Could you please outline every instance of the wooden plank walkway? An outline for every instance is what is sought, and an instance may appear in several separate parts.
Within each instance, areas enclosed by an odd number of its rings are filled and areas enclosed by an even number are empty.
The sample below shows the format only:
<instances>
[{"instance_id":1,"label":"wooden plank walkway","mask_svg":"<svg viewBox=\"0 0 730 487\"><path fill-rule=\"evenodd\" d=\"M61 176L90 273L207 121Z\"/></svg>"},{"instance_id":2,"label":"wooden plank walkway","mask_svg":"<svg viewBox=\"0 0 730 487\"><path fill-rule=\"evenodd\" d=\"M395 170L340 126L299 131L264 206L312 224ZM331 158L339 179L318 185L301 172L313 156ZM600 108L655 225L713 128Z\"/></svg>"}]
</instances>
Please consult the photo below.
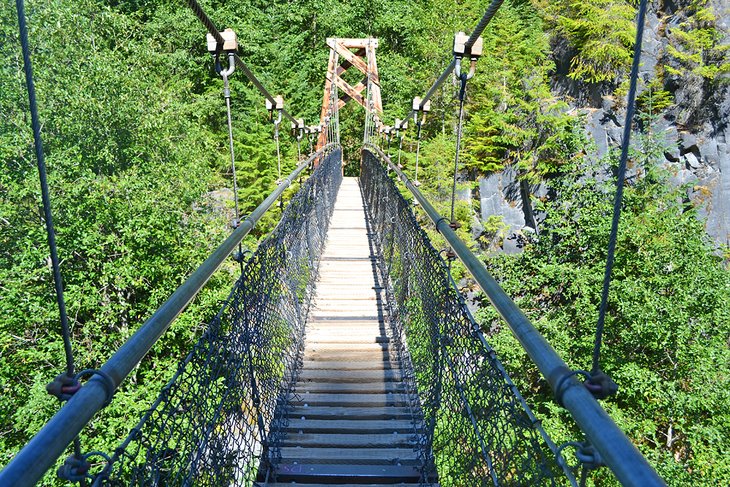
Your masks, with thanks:
<instances>
[{"instance_id":1,"label":"wooden plank walkway","mask_svg":"<svg viewBox=\"0 0 730 487\"><path fill-rule=\"evenodd\" d=\"M269 486L316 485L419 485L420 472L412 417L404 396L399 364L391 362L388 351L389 341L384 329L383 315L374 273L374 262L370 245L360 189L356 178L344 178L336 202L321 263L315 303L308 320L303 364L296 388L296 397L287 408L288 427L281 449L282 460L275 468L276 483L268 482Z\"/></svg>"}]
</instances>

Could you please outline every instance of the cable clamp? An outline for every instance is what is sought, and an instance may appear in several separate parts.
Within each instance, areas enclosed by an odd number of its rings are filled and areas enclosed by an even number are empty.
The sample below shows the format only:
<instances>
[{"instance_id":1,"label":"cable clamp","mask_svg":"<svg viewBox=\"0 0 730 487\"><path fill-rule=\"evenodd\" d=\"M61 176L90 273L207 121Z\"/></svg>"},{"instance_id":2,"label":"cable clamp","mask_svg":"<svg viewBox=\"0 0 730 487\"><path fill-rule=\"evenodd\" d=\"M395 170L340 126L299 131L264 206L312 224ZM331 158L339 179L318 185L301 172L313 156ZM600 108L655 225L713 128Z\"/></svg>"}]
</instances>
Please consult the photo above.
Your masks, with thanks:
<instances>
[{"instance_id":1,"label":"cable clamp","mask_svg":"<svg viewBox=\"0 0 730 487\"><path fill-rule=\"evenodd\" d=\"M606 374L599 368L592 371L588 379L584 383L585 386L596 399L605 399L616 394L618 390L618 384L613 381L610 376Z\"/></svg>"},{"instance_id":2,"label":"cable clamp","mask_svg":"<svg viewBox=\"0 0 730 487\"><path fill-rule=\"evenodd\" d=\"M598 369L590 373L584 370L574 370L561 377L556 386L555 391L555 401L562 407L564 407L563 400L563 393L567 390L566 383L570 378L576 375L582 375L585 379L582 385L597 399L605 399L616 394L618 390L618 386L608 375Z\"/></svg>"},{"instance_id":3,"label":"cable clamp","mask_svg":"<svg viewBox=\"0 0 730 487\"><path fill-rule=\"evenodd\" d=\"M420 133L421 125L425 122L426 118L426 114L431 111L431 100L427 100L424 104L421 97L414 97L412 103L413 119L418 128L418 136L420 139ZM421 121L418 120L418 114L421 113Z\"/></svg>"},{"instance_id":4,"label":"cable clamp","mask_svg":"<svg viewBox=\"0 0 730 487\"><path fill-rule=\"evenodd\" d=\"M50 383L46 385L46 389L49 394L54 396L61 401L69 401L73 395L81 389L80 379L86 376L95 375L99 375L104 383L107 394L107 397L103 405L105 407L110 403L116 389L114 382L109 375L99 370L93 369L86 369L71 377L64 373L60 374Z\"/></svg>"},{"instance_id":5,"label":"cable clamp","mask_svg":"<svg viewBox=\"0 0 730 487\"><path fill-rule=\"evenodd\" d=\"M227 52L228 62L228 69L223 69L220 57L220 53L215 53L215 59L214 64L216 73L220 75L223 79L225 83L224 89L226 97L230 97L230 90L228 84L228 79L231 74L235 71L235 56L233 52Z\"/></svg>"},{"instance_id":6,"label":"cable clamp","mask_svg":"<svg viewBox=\"0 0 730 487\"><path fill-rule=\"evenodd\" d=\"M555 390L555 397L556 403L562 407L564 407L563 398L564 393L567 389L566 385L571 378L577 375L581 375L586 378L587 381L590 377L590 374L584 370L573 370L562 376L556 385ZM567 370L564 367L563 370Z\"/></svg>"},{"instance_id":7,"label":"cable clamp","mask_svg":"<svg viewBox=\"0 0 730 487\"><path fill-rule=\"evenodd\" d=\"M456 230L462 227L461 223L457 221L451 221L449 225L449 226L452 230Z\"/></svg>"},{"instance_id":8,"label":"cable clamp","mask_svg":"<svg viewBox=\"0 0 730 487\"><path fill-rule=\"evenodd\" d=\"M440 251L438 255L444 254L444 259L450 261L452 261L456 259L456 254L453 250L453 249L449 247L450 248L445 248ZM448 267L442 260L442 266L448 271L446 272L450 272L450 271Z\"/></svg>"},{"instance_id":9,"label":"cable clamp","mask_svg":"<svg viewBox=\"0 0 730 487\"><path fill-rule=\"evenodd\" d=\"M108 479L112 466L112 459L105 453L96 451L81 455L72 455L67 458L62 466L58 468L57 475L60 479L72 482L80 482L86 479L92 479L96 482L100 479ZM95 456L101 457L107 462L102 471L95 475L89 473L91 465L88 459Z\"/></svg>"},{"instance_id":10,"label":"cable clamp","mask_svg":"<svg viewBox=\"0 0 730 487\"><path fill-rule=\"evenodd\" d=\"M53 381L46 385L46 390L49 394L54 396L61 401L68 401L81 387L79 381L74 377L70 376L66 373L62 373L55 377Z\"/></svg>"},{"instance_id":11,"label":"cable clamp","mask_svg":"<svg viewBox=\"0 0 730 487\"><path fill-rule=\"evenodd\" d=\"M556 453L557 460L559 465L565 465L566 461L562 455L562 451L567 447L570 446L576 449L575 455L577 459L584 468L590 470L596 469L605 465L602 458L599 453L589 441L580 442L574 441L569 441L558 447Z\"/></svg>"},{"instance_id":12,"label":"cable clamp","mask_svg":"<svg viewBox=\"0 0 730 487\"><path fill-rule=\"evenodd\" d=\"M234 52L238 50L238 39L236 34L232 29L228 28L223 31L220 34L224 42L222 46L219 46L214 36L210 33L206 34L207 46L208 51L212 54L215 54L221 51Z\"/></svg>"},{"instance_id":13,"label":"cable clamp","mask_svg":"<svg viewBox=\"0 0 730 487\"><path fill-rule=\"evenodd\" d=\"M237 251L232 254L232 256L233 260L240 264L245 262L247 253L248 254L252 254L250 250L246 250L242 251Z\"/></svg>"},{"instance_id":14,"label":"cable clamp","mask_svg":"<svg viewBox=\"0 0 730 487\"><path fill-rule=\"evenodd\" d=\"M58 478L71 482L80 482L90 477L89 472L90 468L90 464L85 456L81 455L82 456L71 455L64 461L63 465L58 468L57 473Z\"/></svg>"},{"instance_id":15,"label":"cable clamp","mask_svg":"<svg viewBox=\"0 0 730 487\"><path fill-rule=\"evenodd\" d=\"M271 117L273 118L273 111L276 110L278 111L278 119L273 123L278 127L282 120L282 112L284 108L284 103L283 96L278 95L274 98L273 102L267 98L265 100L266 105L266 109L270 112Z\"/></svg>"},{"instance_id":16,"label":"cable clamp","mask_svg":"<svg viewBox=\"0 0 730 487\"><path fill-rule=\"evenodd\" d=\"M595 448L594 446L587 441L585 441L585 442L579 444L581 445L576 452L576 457L587 469L595 469L605 465L599 452Z\"/></svg>"},{"instance_id":17,"label":"cable clamp","mask_svg":"<svg viewBox=\"0 0 730 487\"><path fill-rule=\"evenodd\" d=\"M441 217L435 222L435 226L436 230L440 232L439 227L442 222L448 222L449 220L445 217Z\"/></svg>"},{"instance_id":18,"label":"cable clamp","mask_svg":"<svg viewBox=\"0 0 730 487\"><path fill-rule=\"evenodd\" d=\"M457 58L469 57L472 61L476 61L483 54L483 39L479 36L468 50L466 45L469 39L468 35L461 31L456 33L454 38L453 53Z\"/></svg>"},{"instance_id":19,"label":"cable clamp","mask_svg":"<svg viewBox=\"0 0 730 487\"><path fill-rule=\"evenodd\" d=\"M244 222L248 221L249 222L251 226L251 230L255 229L256 221L251 218L250 216L247 216L241 220L240 221L240 222Z\"/></svg>"}]
</instances>

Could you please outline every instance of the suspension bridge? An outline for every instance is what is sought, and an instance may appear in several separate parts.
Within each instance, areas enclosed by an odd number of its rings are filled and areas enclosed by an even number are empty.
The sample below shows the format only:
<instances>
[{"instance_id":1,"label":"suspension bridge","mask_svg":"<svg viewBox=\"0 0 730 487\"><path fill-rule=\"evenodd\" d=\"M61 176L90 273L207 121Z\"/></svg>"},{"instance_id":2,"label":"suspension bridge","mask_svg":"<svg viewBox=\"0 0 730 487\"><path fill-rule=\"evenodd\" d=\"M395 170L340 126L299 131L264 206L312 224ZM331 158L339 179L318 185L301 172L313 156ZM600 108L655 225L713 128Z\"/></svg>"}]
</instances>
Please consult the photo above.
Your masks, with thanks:
<instances>
[{"instance_id":1,"label":"suspension bridge","mask_svg":"<svg viewBox=\"0 0 730 487\"><path fill-rule=\"evenodd\" d=\"M283 98L272 95L237 54L236 34L219 30L195 0L186 2L208 32L208 48L224 81L234 192L236 183L229 77L239 70L259 89L274 117L280 184L250 215L237 215L234 231L212 254L100 369L75 373L51 217L22 0L16 0L42 189L68 366L49 389L67 403L0 473L0 485L35 485L73 443L74 452L56 472L61 479L83 485L253 485L266 486L301 485L580 485L591 468L608 467L623 485L664 485L662 480L596 400L611 393L612 382L598 369L599 332L593 372L571 371L455 233L454 217L441 216L417 187L383 149L403 134L411 117L419 133L435 92L454 73L460 84L460 111L454 172L456 178L466 86L482 53L480 36L502 3L494 0L470 35L456 34L452 61L423 96L415 99L408 117L385 126L376 58L377 39L327 39L330 52L319 124L310 127L284 109ZM114 392L222 264L233 255L242 272L226 300L160 394L113 452L84 452L77 435L113 397ZM560 447L553 442L511 380L471 314L449 271L453 260L461 260L551 386L557 402L568 410L585 437ZM352 100L367 110L359 177L343 177L338 110ZM292 184L305 176L276 226L252 254L242 253L240 242ZM306 135L317 140L316 149L288 176L281 175L280 124L288 118L299 143ZM414 216L417 203L449 245L447 253L438 251ZM629 106L633 106L645 3L641 2ZM342 76L351 67L362 72L362 81L352 87ZM626 122L622 163L630 136ZM565 448L575 449L576 459L568 460Z\"/></svg>"}]
</instances>

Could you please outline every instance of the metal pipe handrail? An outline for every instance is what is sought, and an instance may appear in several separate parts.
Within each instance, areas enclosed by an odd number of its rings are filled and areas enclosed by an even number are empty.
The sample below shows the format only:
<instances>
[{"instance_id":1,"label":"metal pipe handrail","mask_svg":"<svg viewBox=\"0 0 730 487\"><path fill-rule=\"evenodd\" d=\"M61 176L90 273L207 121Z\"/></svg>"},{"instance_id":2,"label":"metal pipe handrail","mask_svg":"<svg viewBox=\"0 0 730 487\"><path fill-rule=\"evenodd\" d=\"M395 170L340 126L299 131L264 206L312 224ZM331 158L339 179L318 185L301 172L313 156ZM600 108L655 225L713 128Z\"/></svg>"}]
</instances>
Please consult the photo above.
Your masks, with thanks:
<instances>
[{"instance_id":1,"label":"metal pipe handrail","mask_svg":"<svg viewBox=\"0 0 730 487\"><path fill-rule=\"evenodd\" d=\"M561 387L560 396L562 404L571 414L576 423L599 453L603 461L624 486L664 486L664 482L639 451L582 383L576 379L575 374L505 292L479 260L458 237L447 219L442 217L406 175L378 147L367 143L365 148L378 156L395 172L417 201L481 288L554 391Z\"/></svg>"},{"instance_id":2,"label":"metal pipe handrail","mask_svg":"<svg viewBox=\"0 0 730 487\"><path fill-rule=\"evenodd\" d=\"M412 118L415 113L424 109L426 104L443 84L447 78L454 70L456 66L456 60L454 57L449 64L427 92L421 100L418 110L412 109L406 117L401 122L401 124L396 126L396 129L403 129L408 120ZM483 32L486 27L493 18L496 13L501 6L504 0L493 0L485 13L475 27L465 44L465 49L468 53L471 48Z\"/></svg>"},{"instance_id":3,"label":"metal pipe handrail","mask_svg":"<svg viewBox=\"0 0 730 487\"><path fill-rule=\"evenodd\" d=\"M107 361L100 370L112 383L114 390L108 390L109 381L95 374L46 424L26 445L0 473L0 486L31 486L36 484L97 412L102 409L122 382L139 363L177 317L188 305L236 247L280 196L314 159L338 145L328 144L299 165L259 206L243 219L234 231L177 289L168 299Z\"/></svg>"}]
</instances>

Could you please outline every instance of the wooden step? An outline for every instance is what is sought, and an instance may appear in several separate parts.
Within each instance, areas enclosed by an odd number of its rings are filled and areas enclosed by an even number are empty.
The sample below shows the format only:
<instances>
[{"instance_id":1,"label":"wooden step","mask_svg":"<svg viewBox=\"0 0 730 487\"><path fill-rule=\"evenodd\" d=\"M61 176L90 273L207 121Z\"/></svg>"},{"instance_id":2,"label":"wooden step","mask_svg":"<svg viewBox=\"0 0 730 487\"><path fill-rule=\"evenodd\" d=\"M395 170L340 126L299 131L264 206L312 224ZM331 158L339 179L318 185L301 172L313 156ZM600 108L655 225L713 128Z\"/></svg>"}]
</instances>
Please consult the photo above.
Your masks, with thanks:
<instances>
[{"instance_id":1,"label":"wooden step","mask_svg":"<svg viewBox=\"0 0 730 487\"><path fill-rule=\"evenodd\" d=\"M415 466L419 464L418 453L412 448L360 448L350 447L328 448L299 447L284 447L280 449L281 454L288 462L325 464L378 465L410 465Z\"/></svg>"},{"instance_id":2,"label":"wooden step","mask_svg":"<svg viewBox=\"0 0 730 487\"><path fill-rule=\"evenodd\" d=\"M384 329L384 323L377 318L349 317L328 317L320 318L311 314L307 322L307 328L330 327L345 327L368 326L378 325L380 329Z\"/></svg>"},{"instance_id":3,"label":"wooden step","mask_svg":"<svg viewBox=\"0 0 730 487\"><path fill-rule=\"evenodd\" d=\"M310 407L290 407L286 412L287 417L295 418L318 419L411 419L411 409L404 407L359 407L355 406L343 407L320 406Z\"/></svg>"},{"instance_id":4,"label":"wooden step","mask_svg":"<svg viewBox=\"0 0 730 487\"><path fill-rule=\"evenodd\" d=\"M388 350L388 344L369 343L365 344L361 343L342 343L320 342L310 341L308 340L306 344L306 350L317 351L329 350L334 351L370 351L379 352Z\"/></svg>"},{"instance_id":5,"label":"wooden step","mask_svg":"<svg viewBox=\"0 0 730 487\"><path fill-rule=\"evenodd\" d=\"M400 382L402 378L400 371L386 370L348 370L345 374L342 370L324 369L315 369L311 370L305 369L299 373L298 380L300 382L333 383L359 383L382 382L391 382L395 381Z\"/></svg>"},{"instance_id":6,"label":"wooden step","mask_svg":"<svg viewBox=\"0 0 730 487\"><path fill-rule=\"evenodd\" d=\"M387 370L400 369L399 364L391 363L376 359L377 360L363 361L332 361L310 360L304 360L302 370L327 369L331 369L344 371L347 370Z\"/></svg>"},{"instance_id":7,"label":"wooden step","mask_svg":"<svg viewBox=\"0 0 730 487\"><path fill-rule=\"evenodd\" d=\"M358 351L336 350L304 350L304 360L335 361L342 361L350 359L354 361L373 360L381 359L385 361L389 360L390 355L388 351L382 351L379 354L371 351Z\"/></svg>"},{"instance_id":8,"label":"wooden step","mask_svg":"<svg viewBox=\"0 0 730 487\"><path fill-rule=\"evenodd\" d=\"M352 393L320 392L302 393L297 389L298 398L293 398L290 403L295 406L347 406L370 407L396 406L403 407L408 405L406 399L402 393L402 386L393 386L400 387L400 391L373 393L356 392ZM335 386L344 389L345 384L340 384ZM388 386L384 384L378 385L384 389ZM321 387L321 384L313 384L314 386ZM362 391L362 386L357 389L352 389Z\"/></svg>"},{"instance_id":9,"label":"wooden step","mask_svg":"<svg viewBox=\"0 0 730 487\"><path fill-rule=\"evenodd\" d=\"M343 310L335 312L328 312L318 311L310 316L311 321L338 321L342 322L347 321L353 322L374 321L378 321L383 317L376 314L354 314L348 310Z\"/></svg>"},{"instance_id":10,"label":"wooden step","mask_svg":"<svg viewBox=\"0 0 730 487\"><path fill-rule=\"evenodd\" d=\"M319 482L332 484L349 483L361 484L405 482L417 482L420 478L420 472L418 468L409 466L379 465L329 464L288 463L283 462L275 467L275 474L278 482Z\"/></svg>"},{"instance_id":11,"label":"wooden step","mask_svg":"<svg viewBox=\"0 0 730 487\"><path fill-rule=\"evenodd\" d=\"M414 430L414 426L412 422L408 420L399 420L395 419L387 420L347 420L343 419L321 420L317 419L305 420L295 418L289 420L285 431L321 433L362 433L377 434L382 433L389 434L393 433L402 434L412 433Z\"/></svg>"},{"instance_id":12,"label":"wooden step","mask_svg":"<svg viewBox=\"0 0 730 487\"><path fill-rule=\"evenodd\" d=\"M332 434L321 434L290 432L283 439L282 446L297 446L319 448L336 448L345 447L368 448L384 448L401 446L415 448L418 442L418 436L414 434L344 434L340 433Z\"/></svg>"},{"instance_id":13,"label":"wooden step","mask_svg":"<svg viewBox=\"0 0 730 487\"><path fill-rule=\"evenodd\" d=\"M340 329L337 331L329 331L317 333L306 333L306 339L307 343L317 344L320 343L358 344L388 344L391 340L386 336L378 336L379 330L368 333L353 333L353 331L348 329Z\"/></svg>"}]
</instances>

